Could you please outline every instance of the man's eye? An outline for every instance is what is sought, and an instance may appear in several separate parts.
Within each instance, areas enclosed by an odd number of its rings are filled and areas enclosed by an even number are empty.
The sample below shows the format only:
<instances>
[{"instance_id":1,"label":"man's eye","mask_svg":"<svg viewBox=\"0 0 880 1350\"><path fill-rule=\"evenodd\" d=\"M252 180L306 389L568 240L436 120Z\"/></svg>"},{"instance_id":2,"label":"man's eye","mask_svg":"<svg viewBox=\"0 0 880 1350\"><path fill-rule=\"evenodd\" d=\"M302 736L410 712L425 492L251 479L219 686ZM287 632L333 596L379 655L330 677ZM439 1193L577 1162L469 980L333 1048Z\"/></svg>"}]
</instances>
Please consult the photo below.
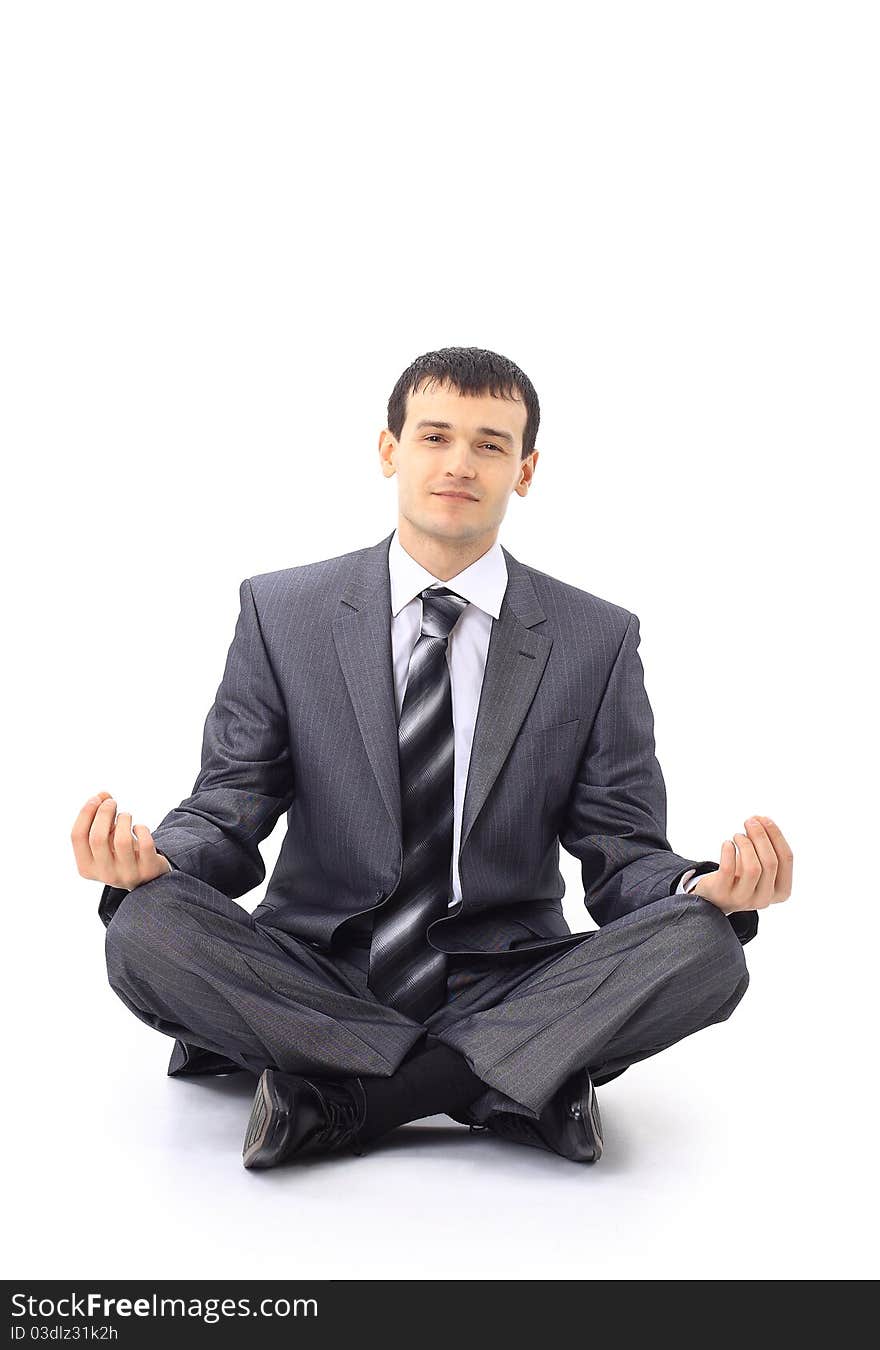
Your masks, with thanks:
<instances>
[{"instance_id":1,"label":"man's eye","mask_svg":"<svg viewBox=\"0 0 880 1350\"><path fill-rule=\"evenodd\" d=\"M443 439L437 433L433 433L426 436L425 439L429 441L436 439ZM485 443L487 447L502 452L501 447L498 446L491 443Z\"/></svg>"}]
</instances>

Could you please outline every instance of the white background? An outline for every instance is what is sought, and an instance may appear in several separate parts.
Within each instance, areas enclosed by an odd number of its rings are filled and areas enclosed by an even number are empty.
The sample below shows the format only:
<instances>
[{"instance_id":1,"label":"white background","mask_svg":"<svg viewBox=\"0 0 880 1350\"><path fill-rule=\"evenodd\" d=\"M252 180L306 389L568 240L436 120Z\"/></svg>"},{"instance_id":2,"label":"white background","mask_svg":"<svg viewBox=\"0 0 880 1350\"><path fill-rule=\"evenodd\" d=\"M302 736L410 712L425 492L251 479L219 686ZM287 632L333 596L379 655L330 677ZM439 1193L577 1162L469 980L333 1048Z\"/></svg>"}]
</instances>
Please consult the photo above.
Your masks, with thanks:
<instances>
[{"instance_id":1,"label":"white background","mask_svg":"<svg viewBox=\"0 0 880 1350\"><path fill-rule=\"evenodd\" d=\"M11 1277L853 1278L874 1275L877 906L875 465L878 451L877 19L875 6L843 3L406 4L32 3L4 6L0 50L5 510L4 821L5 1274ZM97 885L77 876L68 834L81 803L102 788L149 827L190 792L244 577L374 544L396 524L396 482L381 478L376 447L395 379L419 353L446 345L488 346L518 362L534 382L543 407L533 491L512 501L500 537L516 558L637 612L675 851L712 858L752 812L773 815L795 850L794 890L745 949L752 983L733 1017L636 1066L598 1092L608 1142L596 1168L474 1135L440 1116L393 1133L364 1158L335 1157L255 1175L239 1156L254 1080L174 1081L164 1076L172 1042L136 1020L107 985ZM588 927L577 862L564 856L571 926ZM263 848L271 870L284 822Z\"/></svg>"}]
</instances>

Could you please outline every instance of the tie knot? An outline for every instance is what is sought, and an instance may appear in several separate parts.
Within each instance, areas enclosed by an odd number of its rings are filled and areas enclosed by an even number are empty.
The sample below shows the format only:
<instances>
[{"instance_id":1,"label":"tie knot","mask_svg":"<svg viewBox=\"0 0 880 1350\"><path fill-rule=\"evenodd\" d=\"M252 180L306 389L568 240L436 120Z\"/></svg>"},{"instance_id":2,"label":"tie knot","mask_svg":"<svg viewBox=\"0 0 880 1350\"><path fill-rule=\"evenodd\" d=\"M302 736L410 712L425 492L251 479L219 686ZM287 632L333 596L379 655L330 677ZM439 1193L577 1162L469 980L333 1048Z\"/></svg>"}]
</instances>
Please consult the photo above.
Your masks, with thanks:
<instances>
[{"instance_id":1,"label":"tie knot","mask_svg":"<svg viewBox=\"0 0 880 1350\"><path fill-rule=\"evenodd\" d=\"M420 593L423 604L421 631L423 635L447 638L468 603L466 599L448 588L426 588Z\"/></svg>"}]
</instances>

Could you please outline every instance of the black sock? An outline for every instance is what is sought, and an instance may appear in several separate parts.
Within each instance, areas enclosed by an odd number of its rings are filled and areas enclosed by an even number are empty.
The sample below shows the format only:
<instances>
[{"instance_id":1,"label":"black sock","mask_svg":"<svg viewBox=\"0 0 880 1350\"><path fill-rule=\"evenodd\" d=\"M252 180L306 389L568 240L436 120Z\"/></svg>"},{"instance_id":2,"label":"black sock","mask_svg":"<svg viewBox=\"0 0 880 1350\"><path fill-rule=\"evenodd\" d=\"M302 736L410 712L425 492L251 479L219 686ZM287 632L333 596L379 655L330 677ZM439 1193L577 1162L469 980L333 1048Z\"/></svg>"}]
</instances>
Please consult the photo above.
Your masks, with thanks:
<instances>
[{"instance_id":1,"label":"black sock","mask_svg":"<svg viewBox=\"0 0 880 1350\"><path fill-rule=\"evenodd\" d=\"M366 1098L366 1119L358 1137L364 1142L407 1122L451 1110L461 1110L487 1090L487 1084L472 1072L464 1056L444 1043L438 1041L403 1060L391 1077L361 1076Z\"/></svg>"}]
</instances>

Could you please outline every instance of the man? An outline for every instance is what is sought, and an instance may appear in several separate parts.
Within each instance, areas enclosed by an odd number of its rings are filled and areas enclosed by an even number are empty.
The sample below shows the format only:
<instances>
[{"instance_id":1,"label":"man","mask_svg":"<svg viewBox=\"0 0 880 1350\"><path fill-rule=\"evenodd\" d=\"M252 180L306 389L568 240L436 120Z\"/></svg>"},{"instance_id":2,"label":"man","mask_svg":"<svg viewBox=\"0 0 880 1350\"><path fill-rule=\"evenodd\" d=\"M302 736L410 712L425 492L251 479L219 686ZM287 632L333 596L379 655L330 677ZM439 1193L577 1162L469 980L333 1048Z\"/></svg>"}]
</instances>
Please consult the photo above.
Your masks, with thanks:
<instances>
[{"instance_id":1,"label":"man","mask_svg":"<svg viewBox=\"0 0 880 1350\"><path fill-rule=\"evenodd\" d=\"M244 1166L255 1169L318 1153L354 1150L408 1121L444 1111L471 1129L594 1163L604 1147L595 1087L704 1026L729 1018L750 981L742 949L758 929L758 911L790 896L793 856L778 826L762 815L721 845L720 862L679 857L665 838L666 800L639 653L636 614L518 562L497 540L512 492L526 498L537 465L538 400L531 382L513 362L481 349L450 347L415 360L395 386L378 446L382 473L398 479L398 527L378 544L328 560L247 578L240 586L240 613L220 687L205 724L202 765L192 793L150 833L103 791L84 804L71 833L79 873L104 883L100 904L110 985L138 1018L176 1040L168 1071L172 1076L248 1070L259 1076L243 1147ZM586 906L599 928L572 934L561 911L560 843L581 860ZM287 811L287 833L264 900L251 914L234 902L266 876L258 845Z\"/></svg>"}]
</instances>

